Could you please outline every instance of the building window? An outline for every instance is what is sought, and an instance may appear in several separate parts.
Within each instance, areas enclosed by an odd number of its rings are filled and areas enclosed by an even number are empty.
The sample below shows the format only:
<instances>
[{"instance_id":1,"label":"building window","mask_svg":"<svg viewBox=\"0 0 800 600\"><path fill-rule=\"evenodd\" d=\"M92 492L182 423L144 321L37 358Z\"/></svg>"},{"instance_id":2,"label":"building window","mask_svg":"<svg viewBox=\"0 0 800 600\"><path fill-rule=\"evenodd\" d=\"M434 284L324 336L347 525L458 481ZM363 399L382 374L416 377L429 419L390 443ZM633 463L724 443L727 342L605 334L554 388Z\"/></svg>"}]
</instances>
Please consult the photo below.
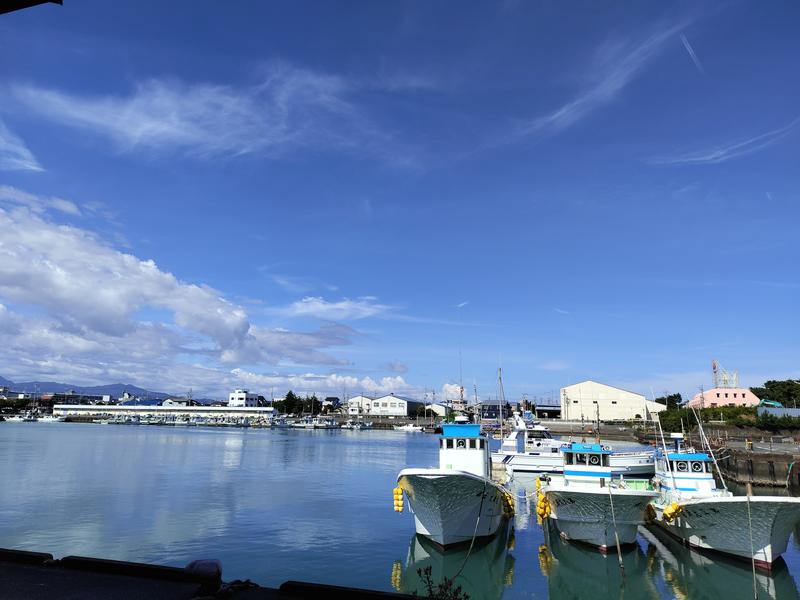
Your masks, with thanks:
<instances>
[{"instance_id":1,"label":"building window","mask_svg":"<svg viewBox=\"0 0 800 600\"><path fill-rule=\"evenodd\" d=\"M725 393L725 398L728 398L728 393Z\"/></svg>"},{"instance_id":2,"label":"building window","mask_svg":"<svg viewBox=\"0 0 800 600\"><path fill-rule=\"evenodd\" d=\"M573 401L573 404L578 404L578 401Z\"/></svg>"},{"instance_id":3,"label":"building window","mask_svg":"<svg viewBox=\"0 0 800 600\"><path fill-rule=\"evenodd\" d=\"M721 397L720 396L720 393L716 393L717 398Z\"/></svg>"},{"instance_id":4,"label":"building window","mask_svg":"<svg viewBox=\"0 0 800 600\"><path fill-rule=\"evenodd\" d=\"M385 408L386 407L388 406L388 403L386 402L384 402L380 405Z\"/></svg>"},{"instance_id":5,"label":"building window","mask_svg":"<svg viewBox=\"0 0 800 600\"><path fill-rule=\"evenodd\" d=\"M735 398L737 397L737 393L733 393L733 397Z\"/></svg>"},{"instance_id":6,"label":"building window","mask_svg":"<svg viewBox=\"0 0 800 600\"><path fill-rule=\"evenodd\" d=\"M595 400L591 402L594 404L596 404L599 403Z\"/></svg>"},{"instance_id":7,"label":"building window","mask_svg":"<svg viewBox=\"0 0 800 600\"><path fill-rule=\"evenodd\" d=\"M380 403L378 402L374 402L373 405L375 407L379 407L380 405Z\"/></svg>"},{"instance_id":8,"label":"building window","mask_svg":"<svg viewBox=\"0 0 800 600\"><path fill-rule=\"evenodd\" d=\"M615 405L617 404L617 401L612 401L611 403Z\"/></svg>"},{"instance_id":9,"label":"building window","mask_svg":"<svg viewBox=\"0 0 800 600\"><path fill-rule=\"evenodd\" d=\"M397 403L395 402L391 402L390 405L392 408L396 408L397 407Z\"/></svg>"}]
</instances>

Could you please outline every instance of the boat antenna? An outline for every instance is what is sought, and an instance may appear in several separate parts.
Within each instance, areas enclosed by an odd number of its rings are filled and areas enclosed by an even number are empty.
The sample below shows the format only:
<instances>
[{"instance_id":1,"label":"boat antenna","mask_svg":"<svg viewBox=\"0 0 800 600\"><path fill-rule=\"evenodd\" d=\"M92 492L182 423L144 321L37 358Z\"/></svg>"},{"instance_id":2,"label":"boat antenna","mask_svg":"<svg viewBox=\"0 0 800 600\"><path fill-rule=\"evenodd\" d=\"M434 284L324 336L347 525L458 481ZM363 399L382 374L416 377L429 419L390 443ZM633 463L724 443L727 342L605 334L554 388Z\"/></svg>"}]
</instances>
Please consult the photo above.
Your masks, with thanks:
<instances>
[{"instance_id":1,"label":"boat antenna","mask_svg":"<svg viewBox=\"0 0 800 600\"><path fill-rule=\"evenodd\" d=\"M710 455L724 489L727 491L728 489L724 478L713 451L704 432L701 420L695 408L691 407L692 412L698 424L699 430L701 437L701 442L707 449Z\"/></svg>"},{"instance_id":2,"label":"boat antenna","mask_svg":"<svg viewBox=\"0 0 800 600\"><path fill-rule=\"evenodd\" d=\"M667 469L672 479L673 489L677 490L677 486L674 473L672 470L669 458L669 453L665 441L663 429L660 422L660 417L658 413L655 413L656 421L660 435L664 452Z\"/></svg>"},{"instance_id":3,"label":"boat antenna","mask_svg":"<svg viewBox=\"0 0 800 600\"><path fill-rule=\"evenodd\" d=\"M498 367L498 380L497 384L499 416L500 426L500 430L501 440L504 436L504 409L505 399L503 386L502 379L502 367Z\"/></svg>"}]
</instances>

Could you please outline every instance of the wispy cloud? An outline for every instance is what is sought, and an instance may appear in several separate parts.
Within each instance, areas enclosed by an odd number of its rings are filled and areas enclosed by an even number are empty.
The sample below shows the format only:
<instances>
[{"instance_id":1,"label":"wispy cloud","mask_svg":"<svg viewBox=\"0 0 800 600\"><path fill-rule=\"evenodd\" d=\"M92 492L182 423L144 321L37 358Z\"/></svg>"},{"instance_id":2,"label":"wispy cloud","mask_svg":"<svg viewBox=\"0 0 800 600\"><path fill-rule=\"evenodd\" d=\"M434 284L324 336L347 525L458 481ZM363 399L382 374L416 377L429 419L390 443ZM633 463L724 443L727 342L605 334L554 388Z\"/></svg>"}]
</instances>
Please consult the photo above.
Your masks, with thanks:
<instances>
[{"instance_id":1,"label":"wispy cloud","mask_svg":"<svg viewBox=\"0 0 800 600\"><path fill-rule=\"evenodd\" d=\"M306 293L319 289L323 289L329 291L337 291L339 287L310 277L297 276L280 274L272 274L271 277L274 283L286 291L299 294Z\"/></svg>"},{"instance_id":2,"label":"wispy cloud","mask_svg":"<svg viewBox=\"0 0 800 600\"><path fill-rule=\"evenodd\" d=\"M639 40L606 44L600 49L586 86L573 98L552 112L538 117L523 125L517 132L518 136L525 136L555 134L574 125L598 108L611 102L642 70L647 63L660 52L685 24L684 22L664 27Z\"/></svg>"},{"instance_id":3,"label":"wispy cloud","mask_svg":"<svg viewBox=\"0 0 800 600\"><path fill-rule=\"evenodd\" d=\"M553 371L566 370L571 366L566 361L560 360L548 360L535 366L539 369L549 371Z\"/></svg>"},{"instance_id":4,"label":"wispy cloud","mask_svg":"<svg viewBox=\"0 0 800 600\"><path fill-rule=\"evenodd\" d=\"M52 196L48 197L35 195L11 186L4 185L0 185L0 203L22 205L34 212L41 213L47 210L53 210L76 216L81 216L81 210L74 202L57 197Z\"/></svg>"},{"instance_id":5,"label":"wispy cloud","mask_svg":"<svg viewBox=\"0 0 800 600\"><path fill-rule=\"evenodd\" d=\"M469 300L467 300L461 302L454 306L457 308L462 308L469 304Z\"/></svg>"},{"instance_id":6,"label":"wispy cloud","mask_svg":"<svg viewBox=\"0 0 800 600\"><path fill-rule=\"evenodd\" d=\"M54 122L107 137L120 151L176 152L195 157L210 157L258 154L274 157L307 147L316 151L343 152L372 156L399 165L410 160L389 133L377 125L354 98L355 89L345 78L296 67L284 62L274 61L264 67L262 76L255 85L241 86L206 83L189 83L174 79L152 79L139 83L130 95L87 96L20 83L11 87L13 97L41 116Z\"/></svg>"},{"instance_id":7,"label":"wispy cloud","mask_svg":"<svg viewBox=\"0 0 800 600\"><path fill-rule=\"evenodd\" d=\"M570 312L557 307L554 307L553 310L558 313L563 315L567 315L571 314Z\"/></svg>"},{"instance_id":8,"label":"wispy cloud","mask_svg":"<svg viewBox=\"0 0 800 600\"><path fill-rule=\"evenodd\" d=\"M784 126L747 139L722 145L709 149L673 156L655 157L648 160L648 164L659 165L682 165L705 164L716 164L760 151L778 142L792 133L800 122L800 116Z\"/></svg>"},{"instance_id":9,"label":"wispy cloud","mask_svg":"<svg viewBox=\"0 0 800 600\"><path fill-rule=\"evenodd\" d=\"M40 172L44 170L27 146L20 138L8 129L2 120L0 120L0 170L5 170L10 171L14 170Z\"/></svg>"},{"instance_id":10,"label":"wispy cloud","mask_svg":"<svg viewBox=\"0 0 800 600\"><path fill-rule=\"evenodd\" d=\"M701 75L705 75L705 71L694 50L692 46L685 35L681 33L680 37L683 45L690 57L696 68Z\"/></svg>"},{"instance_id":11,"label":"wispy cloud","mask_svg":"<svg viewBox=\"0 0 800 600\"><path fill-rule=\"evenodd\" d=\"M338 301L328 301L321 297L306 297L276 311L283 316L292 317L309 317L327 320L357 320L381 315L390 311L395 307L379 303L374 297L362 297L354 299L345 298Z\"/></svg>"}]
</instances>

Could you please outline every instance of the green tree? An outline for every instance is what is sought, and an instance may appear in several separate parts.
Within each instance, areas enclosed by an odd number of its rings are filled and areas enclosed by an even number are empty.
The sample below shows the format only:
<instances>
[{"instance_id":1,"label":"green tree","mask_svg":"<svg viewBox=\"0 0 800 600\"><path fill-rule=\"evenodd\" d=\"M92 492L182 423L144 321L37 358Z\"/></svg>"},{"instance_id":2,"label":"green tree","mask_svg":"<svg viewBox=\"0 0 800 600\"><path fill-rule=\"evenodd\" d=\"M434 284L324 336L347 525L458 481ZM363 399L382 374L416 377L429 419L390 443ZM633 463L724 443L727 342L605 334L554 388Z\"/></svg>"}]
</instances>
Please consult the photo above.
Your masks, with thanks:
<instances>
[{"instance_id":1,"label":"green tree","mask_svg":"<svg viewBox=\"0 0 800 600\"><path fill-rule=\"evenodd\" d=\"M770 380L764 383L762 387L754 387L749 389L760 399L766 399L779 402L786 407L793 407L800 402L800 380Z\"/></svg>"},{"instance_id":2,"label":"green tree","mask_svg":"<svg viewBox=\"0 0 800 600\"><path fill-rule=\"evenodd\" d=\"M663 404L669 409L674 409L679 407L683 400L680 393L675 394L670 394L659 397L655 399L655 403L656 402Z\"/></svg>"}]
</instances>

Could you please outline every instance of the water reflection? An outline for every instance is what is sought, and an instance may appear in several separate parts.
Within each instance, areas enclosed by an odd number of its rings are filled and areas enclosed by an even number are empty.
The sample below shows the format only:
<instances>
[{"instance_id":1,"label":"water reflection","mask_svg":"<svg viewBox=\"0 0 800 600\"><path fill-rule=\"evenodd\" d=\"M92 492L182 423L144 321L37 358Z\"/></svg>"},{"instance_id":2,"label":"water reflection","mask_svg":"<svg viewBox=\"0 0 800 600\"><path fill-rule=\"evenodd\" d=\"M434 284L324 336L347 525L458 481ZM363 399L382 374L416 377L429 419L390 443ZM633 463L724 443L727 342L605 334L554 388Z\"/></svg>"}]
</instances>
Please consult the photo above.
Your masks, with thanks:
<instances>
[{"instance_id":1,"label":"water reflection","mask_svg":"<svg viewBox=\"0 0 800 600\"><path fill-rule=\"evenodd\" d=\"M583 598L601 599L614 598L624 598L628 600L649 600L662 598L656 586L648 574L648 558L638 546L623 551L624 577L619 565L618 557L615 553L603 554L596 549L582 544L563 541L548 519L544 524L546 544L539 547L539 563L541 571L548 579L549 599L560 600Z\"/></svg>"},{"instance_id":2,"label":"water reflection","mask_svg":"<svg viewBox=\"0 0 800 600\"><path fill-rule=\"evenodd\" d=\"M736 561L720 556L713 557L688 549L668 536L655 530L642 529L641 534L648 544L649 571L654 579L662 578L669 586L676 598L687 598L703 600L718 600L722 598L754 597L753 591L754 579L752 570L748 562ZM798 597L797 587L784 562L779 560L771 573L756 571L755 584L758 599L785 599Z\"/></svg>"},{"instance_id":3,"label":"water reflection","mask_svg":"<svg viewBox=\"0 0 800 600\"><path fill-rule=\"evenodd\" d=\"M551 524L545 524L545 543L539 549L539 562L542 573L548 577L549 600L563 600L577 598L643 600L681 599L702 600L718 600L725 598L753 597L753 573L747 564L716 556L712 558L689 549L665 535L646 529L640 529L643 543L623 552L624 576L620 569L617 554L604 555L588 546L563 541ZM781 560L771 574L756 571L755 580L758 598L779 600L798 598L798 590L785 564Z\"/></svg>"},{"instance_id":4,"label":"water reflection","mask_svg":"<svg viewBox=\"0 0 800 600\"><path fill-rule=\"evenodd\" d=\"M444 577L455 578L454 585L460 587L470 598L500 599L507 586L513 585L515 559L508 551L514 547L514 536L513 527L507 522L490 540L478 540L470 552L469 545L465 544L453 549L444 550L424 537L416 535L411 538L405 568L398 562L393 565L392 584L397 591L427 597L427 590L420 573L431 567L431 580L435 585L442 581Z\"/></svg>"}]
</instances>

